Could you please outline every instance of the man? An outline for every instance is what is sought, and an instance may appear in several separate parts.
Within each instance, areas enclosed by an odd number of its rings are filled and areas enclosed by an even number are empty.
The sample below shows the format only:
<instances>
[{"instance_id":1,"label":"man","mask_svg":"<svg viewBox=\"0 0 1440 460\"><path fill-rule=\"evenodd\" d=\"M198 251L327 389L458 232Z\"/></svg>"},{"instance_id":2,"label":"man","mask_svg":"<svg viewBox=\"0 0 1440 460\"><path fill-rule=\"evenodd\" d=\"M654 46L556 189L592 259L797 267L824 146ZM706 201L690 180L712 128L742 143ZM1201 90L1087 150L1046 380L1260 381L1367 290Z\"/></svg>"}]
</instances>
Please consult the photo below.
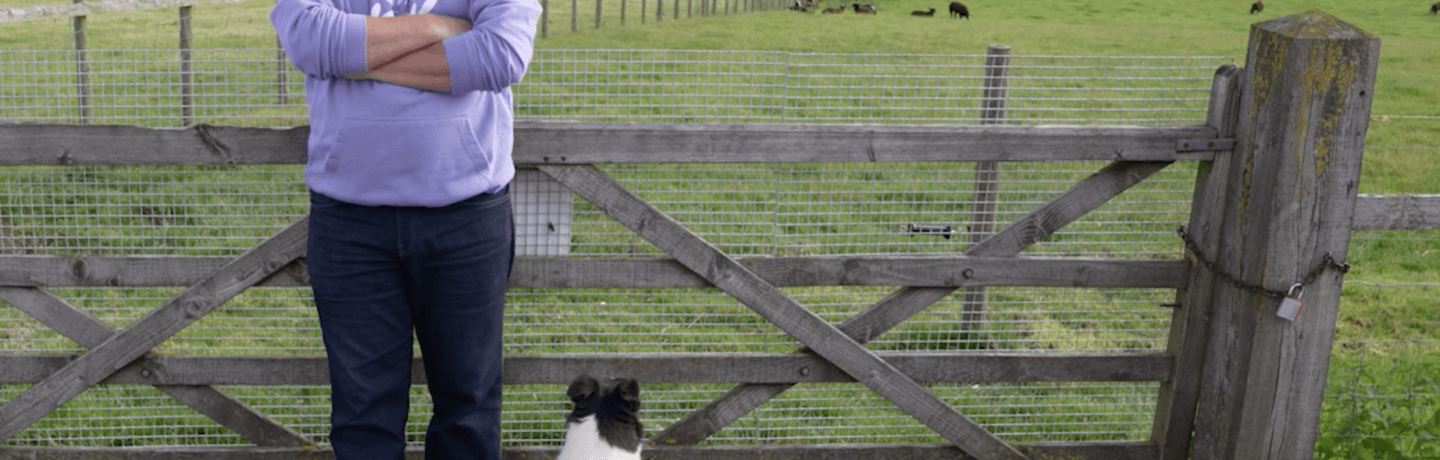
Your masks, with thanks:
<instances>
[{"instance_id":1,"label":"man","mask_svg":"<svg viewBox=\"0 0 1440 460\"><path fill-rule=\"evenodd\" d=\"M305 179L312 193L307 262L329 363L332 389L331 442L338 459L399 459L403 456L411 377L412 335L420 345L434 410L425 438L426 458L499 459L500 369L504 288L513 256L513 225L507 186L515 173L511 155L513 132L511 85L520 80L529 64L540 7L535 0L278 0L270 15L283 47L305 78L311 123Z\"/></svg>"}]
</instances>

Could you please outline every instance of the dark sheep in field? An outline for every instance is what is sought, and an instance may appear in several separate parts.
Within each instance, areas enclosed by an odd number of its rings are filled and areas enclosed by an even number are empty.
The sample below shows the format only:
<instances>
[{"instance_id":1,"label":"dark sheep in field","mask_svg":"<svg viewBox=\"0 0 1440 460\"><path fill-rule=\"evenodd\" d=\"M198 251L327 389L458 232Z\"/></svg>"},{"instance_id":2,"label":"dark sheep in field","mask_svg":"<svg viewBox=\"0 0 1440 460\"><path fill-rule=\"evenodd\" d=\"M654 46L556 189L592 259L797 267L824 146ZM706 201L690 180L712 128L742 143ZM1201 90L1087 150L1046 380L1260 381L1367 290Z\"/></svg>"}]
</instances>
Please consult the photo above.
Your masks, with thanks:
<instances>
[{"instance_id":1,"label":"dark sheep in field","mask_svg":"<svg viewBox=\"0 0 1440 460\"><path fill-rule=\"evenodd\" d=\"M950 15L953 18L957 16L969 20L970 18L970 14L968 8L963 3L956 1L952 1L949 6Z\"/></svg>"},{"instance_id":2,"label":"dark sheep in field","mask_svg":"<svg viewBox=\"0 0 1440 460\"><path fill-rule=\"evenodd\" d=\"M1263 11L1264 7L1263 0L1256 0L1252 5L1250 9L1250 14L1257 14Z\"/></svg>"},{"instance_id":3,"label":"dark sheep in field","mask_svg":"<svg viewBox=\"0 0 1440 460\"><path fill-rule=\"evenodd\" d=\"M852 5L855 12L859 14L877 14L876 8L872 5L863 5L856 3Z\"/></svg>"},{"instance_id":4,"label":"dark sheep in field","mask_svg":"<svg viewBox=\"0 0 1440 460\"><path fill-rule=\"evenodd\" d=\"M936 10L934 8L930 8L929 11L922 11L920 10L912 11L912 15L919 16L933 16Z\"/></svg>"},{"instance_id":5,"label":"dark sheep in field","mask_svg":"<svg viewBox=\"0 0 1440 460\"><path fill-rule=\"evenodd\" d=\"M1436 2L1438 3L1433 4L1430 9L1430 14L1435 15L1440 12L1440 2Z\"/></svg>"}]
</instances>

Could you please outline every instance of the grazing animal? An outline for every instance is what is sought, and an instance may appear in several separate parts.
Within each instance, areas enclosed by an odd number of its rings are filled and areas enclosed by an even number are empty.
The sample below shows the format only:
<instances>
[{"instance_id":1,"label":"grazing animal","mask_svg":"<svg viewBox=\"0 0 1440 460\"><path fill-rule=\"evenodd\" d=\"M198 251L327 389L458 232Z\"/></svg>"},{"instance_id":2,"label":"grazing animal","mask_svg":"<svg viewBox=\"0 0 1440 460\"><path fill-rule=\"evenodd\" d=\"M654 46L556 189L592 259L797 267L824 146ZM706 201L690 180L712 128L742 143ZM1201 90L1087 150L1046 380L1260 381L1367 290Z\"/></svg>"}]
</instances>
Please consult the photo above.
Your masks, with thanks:
<instances>
[{"instance_id":1,"label":"grazing animal","mask_svg":"<svg viewBox=\"0 0 1440 460\"><path fill-rule=\"evenodd\" d=\"M855 12L859 14L877 14L876 8L872 5L863 5L856 3L852 4Z\"/></svg>"},{"instance_id":2,"label":"grazing animal","mask_svg":"<svg viewBox=\"0 0 1440 460\"><path fill-rule=\"evenodd\" d=\"M567 391L567 396L573 401L573 410L566 416L568 427L564 442L557 460L640 460L641 447L644 431L638 416L640 405L638 383L632 379L598 379L582 374L574 380Z\"/></svg>"},{"instance_id":3,"label":"grazing animal","mask_svg":"<svg viewBox=\"0 0 1440 460\"><path fill-rule=\"evenodd\" d=\"M969 20L970 18L970 14L968 8L963 3L956 1L952 1L949 6L950 14L952 18L959 17Z\"/></svg>"},{"instance_id":4,"label":"grazing animal","mask_svg":"<svg viewBox=\"0 0 1440 460\"><path fill-rule=\"evenodd\" d=\"M921 10L912 11L912 15L919 16L933 16L936 10L934 8L930 8L929 11L919 11Z\"/></svg>"},{"instance_id":5,"label":"grazing animal","mask_svg":"<svg viewBox=\"0 0 1440 460\"><path fill-rule=\"evenodd\" d=\"M1436 2L1438 3L1433 4L1430 9L1430 14L1435 15L1440 12L1440 2Z\"/></svg>"},{"instance_id":6,"label":"grazing animal","mask_svg":"<svg viewBox=\"0 0 1440 460\"><path fill-rule=\"evenodd\" d=\"M1250 14L1257 14L1263 11L1264 7L1263 0L1256 0L1252 5L1250 9Z\"/></svg>"},{"instance_id":7,"label":"grazing animal","mask_svg":"<svg viewBox=\"0 0 1440 460\"><path fill-rule=\"evenodd\" d=\"M833 14L837 14L842 13L845 11L843 7L833 7L829 8L825 8L821 13Z\"/></svg>"}]
</instances>

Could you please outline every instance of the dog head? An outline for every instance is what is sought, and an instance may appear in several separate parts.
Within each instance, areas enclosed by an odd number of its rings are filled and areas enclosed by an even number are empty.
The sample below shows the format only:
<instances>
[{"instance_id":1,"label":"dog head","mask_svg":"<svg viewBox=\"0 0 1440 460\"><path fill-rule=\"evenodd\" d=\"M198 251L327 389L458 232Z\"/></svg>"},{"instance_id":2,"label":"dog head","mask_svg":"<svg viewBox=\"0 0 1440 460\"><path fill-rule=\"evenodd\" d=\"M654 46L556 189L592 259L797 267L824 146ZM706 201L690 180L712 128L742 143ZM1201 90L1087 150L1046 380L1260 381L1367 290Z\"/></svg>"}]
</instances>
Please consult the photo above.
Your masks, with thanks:
<instances>
[{"instance_id":1,"label":"dog head","mask_svg":"<svg viewBox=\"0 0 1440 460\"><path fill-rule=\"evenodd\" d=\"M632 379L617 378L597 379L588 375L581 375L572 383L566 393L573 403L573 409L566 419L573 423L579 423L585 416L595 416L601 437L613 446L635 452L644 436L644 430L638 415L641 406L638 382Z\"/></svg>"}]
</instances>

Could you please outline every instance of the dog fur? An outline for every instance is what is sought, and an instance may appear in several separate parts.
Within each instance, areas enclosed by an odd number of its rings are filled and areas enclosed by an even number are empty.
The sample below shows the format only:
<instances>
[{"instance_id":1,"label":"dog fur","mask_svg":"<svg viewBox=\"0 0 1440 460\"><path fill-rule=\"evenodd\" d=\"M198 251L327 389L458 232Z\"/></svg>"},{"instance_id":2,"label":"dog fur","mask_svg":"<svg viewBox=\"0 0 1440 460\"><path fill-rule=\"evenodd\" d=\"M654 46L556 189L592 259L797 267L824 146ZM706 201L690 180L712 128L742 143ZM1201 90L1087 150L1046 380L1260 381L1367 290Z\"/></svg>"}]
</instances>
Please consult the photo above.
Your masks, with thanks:
<instances>
[{"instance_id":1,"label":"dog fur","mask_svg":"<svg viewBox=\"0 0 1440 460\"><path fill-rule=\"evenodd\" d=\"M573 403L573 409L566 417L568 424L565 440L557 460L639 460L644 434L644 429L639 418L640 403L638 382L632 379L599 379L586 375L580 375L569 387L567 395Z\"/></svg>"}]
</instances>

